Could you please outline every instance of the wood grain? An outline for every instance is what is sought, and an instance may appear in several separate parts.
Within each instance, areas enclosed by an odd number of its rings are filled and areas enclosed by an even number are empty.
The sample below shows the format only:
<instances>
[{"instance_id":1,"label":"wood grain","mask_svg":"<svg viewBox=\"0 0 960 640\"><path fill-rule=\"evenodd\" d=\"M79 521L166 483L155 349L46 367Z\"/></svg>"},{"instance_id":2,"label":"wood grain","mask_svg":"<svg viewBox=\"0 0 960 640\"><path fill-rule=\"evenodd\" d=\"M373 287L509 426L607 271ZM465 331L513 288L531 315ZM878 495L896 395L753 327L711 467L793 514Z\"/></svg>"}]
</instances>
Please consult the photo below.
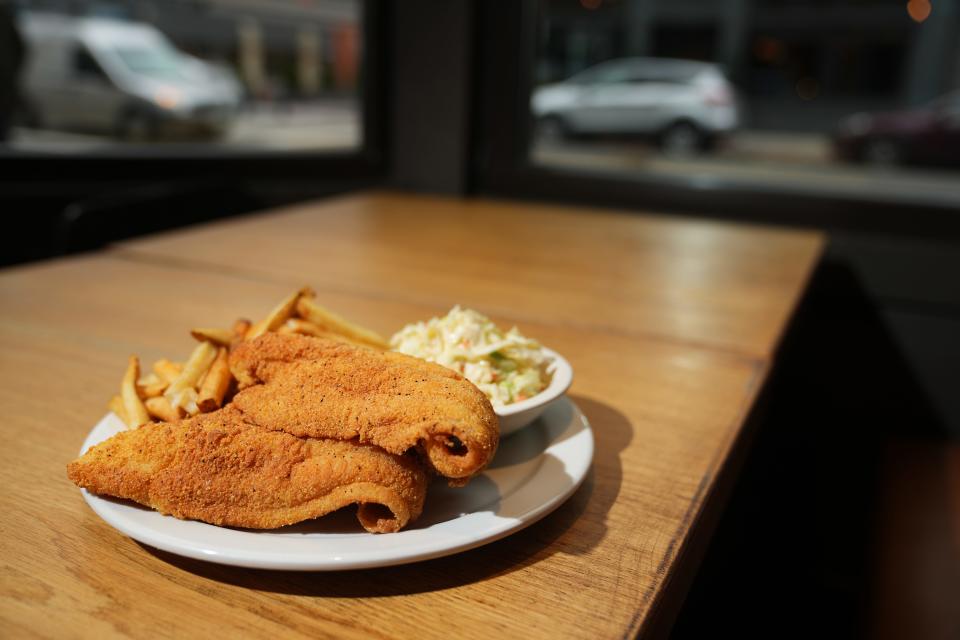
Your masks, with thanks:
<instances>
[{"instance_id":1,"label":"wood grain","mask_svg":"<svg viewBox=\"0 0 960 640\"><path fill-rule=\"evenodd\" d=\"M63 470L117 388L128 354L137 352L146 362L161 356L183 357L194 344L188 330L195 326L228 326L240 314L256 319L291 290L292 277L264 278L93 256L0 272L0 396L5 412L0 460L3 560L0 572L0 636L178 637L188 635L337 638L460 637L632 637L668 589L675 559L697 537L697 521L764 377L766 363L743 355L639 336L629 331L587 330L574 323L541 321L528 303L495 305L498 322L513 323L567 356L576 371L572 395L592 423L598 444L593 469L583 487L561 508L533 527L496 543L452 557L401 567L344 573L286 573L232 568L183 559L143 547L110 528L89 510ZM387 335L403 323L443 311L447 295L426 296L427 284L414 285L413 295L362 286L356 295L315 266L295 280L316 285L322 303ZM459 302L479 301L488 294L483 280L461 279ZM374 252L369 277L380 286L389 285ZM546 302L566 314L572 310L555 296ZM779 292L777 299L795 299L799 290ZM522 275L525 266L518 255L512 268ZM283 244L274 244L274 255L286 252ZM350 277L359 279L365 268L357 267ZM586 280L579 295L589 298Z\"/></svg>"},{"instance_id":2,"label":"wood grain","mask_svg":"<svg viewBox=\"0 0 960 640\"><path fill-rule=\"evenodd\" d=\"M261 215L129 242L117 249L128 256L210 268L293 284L305 283L366 297L413 302L444 308L460 303L499 315L564 325L576 330L615 332L738 352L761 360L771 357L824 242L820 234L587 209L485 200L462 200L391 193L366 193L301 205Z\"/></svg>"}]
</instances>

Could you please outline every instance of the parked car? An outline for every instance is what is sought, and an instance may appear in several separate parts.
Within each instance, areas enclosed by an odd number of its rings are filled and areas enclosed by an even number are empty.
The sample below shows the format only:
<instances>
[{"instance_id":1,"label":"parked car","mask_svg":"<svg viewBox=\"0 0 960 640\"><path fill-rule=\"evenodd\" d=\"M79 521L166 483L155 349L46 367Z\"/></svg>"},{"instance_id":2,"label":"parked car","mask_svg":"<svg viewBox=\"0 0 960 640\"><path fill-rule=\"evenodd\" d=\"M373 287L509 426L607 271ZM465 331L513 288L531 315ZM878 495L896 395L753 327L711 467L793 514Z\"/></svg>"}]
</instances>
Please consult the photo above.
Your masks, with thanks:
<instances>
[{"instance_id":1,"label":"parked car","mask_svg":"<svg viewBox=\"0 0 960 640\"><path fill-rule=\"evenodd\" d=\"M626 58L607 61L585 70L562 82L537 88L532 97L532 108L542 135L550 137L592 134L652 137L667 153L686 154L707 149L722 136L730 133L738 126L740 115L734 88L717 65L686 60L659 58Z\"/></svg>"},{"instance_id":2,"label":"parked car","mask_svg":"<svg viewBox=\"0 0 960 640\"><path fill-rule=\"evenodd\" d=\"M892 165L904 163L947 165L960 165L960 91L955 91L918 108L872 114L859 113L846 118L839 125L834 139L836 154L842 159L880 165Z\"/></svg>"},{"instance_id":3,"label":"parked car","mask_svg":"<svg viewBox=\"0 0 960 640\"><path fill-rule=\"evenodd\" d=\"M58 15L33 13L22 17L21 30L29 47L22 89L25 119L29 126L114 134L132 140L183 134L221 135L228 129L239 107L242 95L240 84L230 72L178 51L160 31L146 24L99 18L78 18Z\"/></svg>"}]
</instances>

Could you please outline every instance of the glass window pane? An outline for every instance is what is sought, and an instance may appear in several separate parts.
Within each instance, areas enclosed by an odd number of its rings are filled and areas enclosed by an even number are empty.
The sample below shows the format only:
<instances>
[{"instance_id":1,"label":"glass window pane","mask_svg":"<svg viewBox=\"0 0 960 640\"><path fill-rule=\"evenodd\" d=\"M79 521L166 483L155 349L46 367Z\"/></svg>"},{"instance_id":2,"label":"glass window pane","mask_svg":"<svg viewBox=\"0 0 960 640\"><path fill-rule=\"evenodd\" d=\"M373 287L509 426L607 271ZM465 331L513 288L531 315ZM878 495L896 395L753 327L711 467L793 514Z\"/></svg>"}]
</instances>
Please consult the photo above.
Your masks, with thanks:
<instances>
[{"instance_id":1,"label":"glass window pane","mask_svg":"<svg viewBox=\"0 0 960 640\"><path fill-rule=\"evenodd\" d=\"M960 203L960 1L909 0L541 0L537 55L530 107L535 125L531 154L534 163L633 178L682 177L717 183L873 199Z\"/></svg>"},{"instance_id":2,"label":"glass window pane","mask_svg":"<svg viewBox=\"0 0 960 640\"><path fill-rule=\"evenodd\" d=\"M0 98L0 129L7 149L73 153L132 150L149 154L156 149L217 152L355 149L362 145L360 79L362 75L361 3L357 0L143 0L38 0L13 3L14 10L0 10Z\"/></svg>"}]
</instances>

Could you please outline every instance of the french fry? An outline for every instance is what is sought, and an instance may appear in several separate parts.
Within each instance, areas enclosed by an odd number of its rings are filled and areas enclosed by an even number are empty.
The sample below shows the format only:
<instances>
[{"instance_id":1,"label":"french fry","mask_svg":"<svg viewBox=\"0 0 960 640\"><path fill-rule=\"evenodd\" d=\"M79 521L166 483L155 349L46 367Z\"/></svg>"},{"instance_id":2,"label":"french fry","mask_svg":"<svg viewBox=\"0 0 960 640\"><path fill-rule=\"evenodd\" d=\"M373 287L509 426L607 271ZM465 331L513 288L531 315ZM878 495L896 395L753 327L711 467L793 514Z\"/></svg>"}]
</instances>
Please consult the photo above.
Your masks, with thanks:
<instances>
[{"instance_id":1,"label":"french fry","mask_svg":"<svg viewBox=\"0 0 960 640\"><path fill-rule=\"evenodd\" d=\"M181 396L181 408L188 416L193 416L199 413L199 409L197 405L197 390L191 387L184 390Z\"/></svg>"},{"instance_id":2,"label":"french fry","mask_svg":"<svg viewBox=\"0 0 960 640\"><path fill-rule=\"evenodd\" d=\"M137 392L136 383L140 373L139 359L135 356L130 356L127 369L121 384L121 395L127 418L126 422L129 427L136 427L151 421L150 417Z\"/></svg>"},{"instance_id":3,"label":"french fry","mask_svg":"<svg viewBox=\"0 0 960 640\"><path fill-rule=\"evenodd\" d=\"M209 412L219 408L222 403L232 378L229 366L227 349L221 347L218 351L216 358L207 373L199 389L197 400L197 407L200 412Z\"/></svg>"},{"instance_id":4,"label":"french fry","mask_svg":"<svg viewBox=\"0 0 960 640\"><path fill-rule=\"evenodd\" d=\"M300 318L289 318L286 323L278 329L278 333L294 333L339 341L358 346L369 347L370 345L350 338L350 337L324 330L316 324Z\"/></svg>"},{"instance_id":5,"label":"french fry","mask_svg":"<svg viewBox=\"0 0 960 640\"><path fill-rule=\"evenodd\" d=\"M191 335L199 342L185 363L177 363L164 358L153 363L153 372L140 377L140 361L135 357L131 357L121 385L121 393L110 401L109 408L131 428L156 419L171 421L220 408L235 381L229 369L229 352L238 342L253 339L267 332L295 333L329 339L360 346L384 350L388 348L387 341L375 332L355 324L318 304L311 289L303 287L283 300L256 324L239 318L230 329L203 327L191 329Z\"/></svg>"},{"instance_id":6,"label":"french fry","mask_svg":"<svg viewBox=\"0 0 960 640\"><path fill-rule=\"evenodd\" d=\"M153 370L162 380L166 381L168 385L176 380L180 375L182 371L182 365L173 362L165 358L156 361L153 366Z\"/></svg>"},{"instance_id":7,"label":"french fry","mask_svg":"<svg viewBox=\"0 0 960 640\"><path fill-rule=\"evenodd\" d=\"M313 291L306 287L304 287L287 297L270 312L265 318L251 326L245 336L245 340L251 340L269 331L274 331L283 324L286 320L292 316L297 307L299 300L314 296Z\"/></svg>"},{"instance_id":8,"label":"french fry","mask_svg":"<svg viewBox=\"0 0 960 640\"><path fill-rule=\"evenodd\" d=\"M231 330L216 328L196 328L191 330L191 334L193 338L200 342L209 341L217 345L226 346L230 346L236 336Z\"/></svg>"},{"instance_id":9,"label":"french fry","mask_svg":"<svg viewBox=\"0 0 960 640\"><path fill-rule=\"evenodd\" d=\"M321 306L310 297L301 297L297 303L297 312L300 317L313 323L323 330L338 334L356 342L382 350L386 350L390 347L381 336L370 330L352 323L341 316L330 311Z\"/></svg>"},{"instance_id":10,"label":"french fry","mask_svg":"<svg viewBox=\"0 0 960 640\"><path fill-rule=\"evenodd\" d=\"M122 420L126 425L128 422L123 400L120 395L114 395L111 399L107 407Z\"/></svg>"},{"instance_id":11,"label":"french fry","mask_svg":"<svg viewBox=\"0 0 960 640\"><path fill-rule=\"evenodd\" d=\"M149 414L154 418L168 422L179 420L182 416L181 410L173 406L167 397L164 396L148 397L144 403Z\"/></svg>"},{"instance_id":12,"label":"french fry","mask_svg":"<svg viewBox=\"0 0 960 640\"><path fill-rule=\"evenodd\" d=\"M143 399L159 396L165 390L169 383L155 373L151 373L141 377L137 384L138 395Z\"/></svg>"},{"instance_id":13,"label":"french fry","mask_svg":"<svg viewBox=\"0 0 960 640\"><path fill-rule=\"evenodd\" d=\"M250 329L252 324L250 320L241 318L234 323L232 330L233 330L235 339L243 340L247 333Z\"/></svg>"},{"instance_id":14,"label":"french fry","mask_svg":"<svg viewBox=\"0 0 960 640\"><path fill-rule=\"evenodd\" d=\"M190 411L190 400L188 391L192 391L195 399L195 388L198 384L216 357L217 349L209 340L198 344L185 364L179 376L171 383L164 393L174 407L186 408L191 415L197 411Z\"/></svg>"}]
</instances>

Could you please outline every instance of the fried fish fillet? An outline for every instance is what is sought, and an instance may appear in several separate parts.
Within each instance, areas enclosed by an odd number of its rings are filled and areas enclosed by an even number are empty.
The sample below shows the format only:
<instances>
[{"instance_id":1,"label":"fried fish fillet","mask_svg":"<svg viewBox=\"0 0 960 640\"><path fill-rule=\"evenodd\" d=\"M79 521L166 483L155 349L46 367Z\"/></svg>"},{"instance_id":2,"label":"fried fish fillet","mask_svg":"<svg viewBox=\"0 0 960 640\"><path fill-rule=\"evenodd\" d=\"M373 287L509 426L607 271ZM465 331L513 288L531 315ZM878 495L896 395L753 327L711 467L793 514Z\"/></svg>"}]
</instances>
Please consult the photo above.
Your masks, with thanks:
<instances>
[{"instance_id":1,"label":"fried fish fillet","mask_svg":"<svg viewBox=\"0 0 960 640\"><path fill-rule=\"evenodd\" d=\"M492 460L499 442L499 423L488 398L463 376L440 365L399 353L383 352L312 337L270 333L238 346L231 354L230 367L242 390L233 398L233 404L257 425L299 436L357 440L375 445L399 455L413 448L420 450L431 468L455 484L464 484Z\"/></svg>"},{"instance_id":2,"label":"fried fish fillet","mask_svg":"<svg viewBox=\"0 0 960 640\"><path fill-rule=\"evenodd\" d=\"M265 430L245 420L239 411L229 406L221 410L172 423L155 423L120 433L93 447L68 466L68 476L74 483L96 493L129 499L182 519L194 519L213 524L260 529L274 528L321 516L351 504L359 504L357 515L363 527L372 532L395 532L418 517L423 509L428 475L416 458L390 454L376 447L343 440L303 439L283 432Z\"/></svg>"}]
</instances>

